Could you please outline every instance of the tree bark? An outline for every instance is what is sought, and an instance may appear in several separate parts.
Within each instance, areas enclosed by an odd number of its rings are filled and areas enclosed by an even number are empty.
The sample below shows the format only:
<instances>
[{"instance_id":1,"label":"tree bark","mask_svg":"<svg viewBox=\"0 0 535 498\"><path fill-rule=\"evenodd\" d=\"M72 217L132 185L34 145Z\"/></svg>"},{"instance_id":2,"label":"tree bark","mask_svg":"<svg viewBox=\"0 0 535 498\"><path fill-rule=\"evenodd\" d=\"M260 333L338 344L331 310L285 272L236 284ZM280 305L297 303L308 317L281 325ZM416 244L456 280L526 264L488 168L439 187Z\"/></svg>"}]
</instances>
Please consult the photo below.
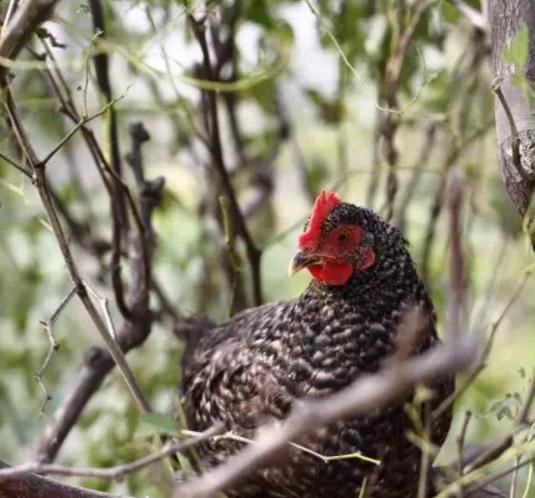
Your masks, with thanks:
<instances>
[{"instance_id":1,"label":"tree bark","mask_svg":"<svg viewBox=\"0 0 535 498\"><path fill-rule=\"evenodd\" d=\"M529 230L532 245L535 251L535 231L533 225L533 209L530 210L535 183L535 106L531 97L514 83L515 74L522 71L533 89L535 89L535 0L489 0L489 21L491 26L493 70L496 88L501 92L502 101L498 92L495 98L495 115L501 166L501 175L508 193L520 213L530 223ZM529 29L529 56L525 67L517 67L504 61L503 52L524 22ZM515 138L517 140L516 150L519 154L515 159ZM513 127L507 113L508 109L512 117Z\"/></svg>"}]
</instances>

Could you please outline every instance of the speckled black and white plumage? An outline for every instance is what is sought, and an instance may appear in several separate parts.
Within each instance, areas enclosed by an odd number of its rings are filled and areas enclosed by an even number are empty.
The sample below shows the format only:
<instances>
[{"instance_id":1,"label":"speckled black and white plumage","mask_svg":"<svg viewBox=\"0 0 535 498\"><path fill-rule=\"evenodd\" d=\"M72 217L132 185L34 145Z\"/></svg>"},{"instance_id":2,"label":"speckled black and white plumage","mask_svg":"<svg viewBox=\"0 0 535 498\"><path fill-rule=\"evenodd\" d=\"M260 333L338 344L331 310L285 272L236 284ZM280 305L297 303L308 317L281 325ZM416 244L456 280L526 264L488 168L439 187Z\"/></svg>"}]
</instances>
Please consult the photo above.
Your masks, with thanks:
<instances>
[{"instance_id":1,"label":"speckled black and white plumage","mask_svg":"<svg viewBox=\"0 0 535 498\"><path fill-rule=\"evenodd\" d=\"M191 429L202 430L222 420L235 432L251 437L256 427L287 415L294 401L301 398L326 396L348 385L363 373L376 372L396 348L395 335L405 310L417 304L429 317L429 325L420 339L417 353L437 344L433 307L418 276L401 234L372 212L341 202L322 223L322 233L342 224L356 224L366 232L366 243L372 246L377 259L371 268L355 272L344 286L328 286L313 282L299 298L286 302L266 305L242 312L229 322L198 332L202 335L189 348L184 362L183 387L186 413ZM373 483L372 498L409 498L415 496L419 472L420 452L404 436L412 426L402 405L411 398L408 394L404 399L368 416L338 422L298 442L326 456L358 452L382 460L381 468L353 459L325 463L315 457L298 450L290 449L282 463L258 471L237 489L228 491L229 496L243 498L299 497L304 498L355 498L365 476ZM207 466L215 465L240 448L240 443L220 439L203 447L201 452ZM432 437L436 444L441 444L449 428L450 414L446 414L434 428ZM436 382L434 404L438 403L451 392L453 385L451 379Z\"/></svg>"}]
</instances>

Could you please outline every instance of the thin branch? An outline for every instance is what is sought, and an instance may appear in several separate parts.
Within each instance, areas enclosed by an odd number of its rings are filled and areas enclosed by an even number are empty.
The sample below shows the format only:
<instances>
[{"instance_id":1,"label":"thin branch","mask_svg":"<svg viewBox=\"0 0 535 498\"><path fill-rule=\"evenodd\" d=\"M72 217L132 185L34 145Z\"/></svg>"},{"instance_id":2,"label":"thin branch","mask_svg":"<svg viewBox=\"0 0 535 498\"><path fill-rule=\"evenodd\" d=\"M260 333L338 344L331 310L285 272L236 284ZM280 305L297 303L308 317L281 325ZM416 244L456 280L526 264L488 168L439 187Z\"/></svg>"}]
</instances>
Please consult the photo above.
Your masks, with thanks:
<instances>
[{"instance_id":1,"label":"thin branch","mask_svg":"<svg viewBox=\"0 0 535 498\"><path fill-rule=\"evenodd\" d=\"M97 51L93 57L93 61L99 89L108 103L113 102L113 95L109 72L109 59L106 51ZM119 141L117 121L117 113L112 105L109 109L109 115L108 140L110 149L111 161L111 169L115 172L117 177L122 180L121 157L119 147ZM104 9L100 0L89 0L94 32L96 37L104 39L107 35ZM125 235L129 227L126 207L126 202L124 197L124 193L120 187L117 193L115 205L116 211L113 215L118 217L119 229Z\"/></svg>"},{"instance_id":2,"label":"thin branch","mask_svg":"<svg viewBox=\"0 0 535 498\"><path fill-rule=\"evenodd\" d=\"M119 310L125 319L133 319L133 314L125 301L124 288L121 273L121 258L129 227L129 220L127 212L127 195L123 180L116 110L112 105L109 109L109 122L106 128L107 134L107 140L110 156L110 170L115 181L112 185L115 192L111 198L112 218L112 249L111 268L112 280L117 303ZM109 103L113 101L113 94L109 72L109 59L107 51L97 51L92 58L96 75L97 85L105 100ZM105 15L101 0L90 0L89 3L95 36L95 41L99 38L106 39L107 33Z\"/></svg>"},{"instance_id":3,"label":"thin branch","mask_svg":"<svg viewBox=\"0 0 535 498\"><path fill-rule=\"evenodd\" d=\"M251 268L253 285L254 303L259 306L262 302L261 265L260 267L262 251L256 247L248 228L245 218L241 210L223 158L223 154L219 126L217 99L214 90L204 91L208 116L210 135L210 150L215 168L219 175L225 194L229 200L237 232L245 243L247 256ZM201 21L196 20L190 12L188 12L188 19L193 32L201 48L203 56L203 67L208 79L213 81L214 77L204 27Z\"/></svg>"},{"instance_id":4,"label":"thin branch","mask_svg":"<svg viewBox=\"0 0 535 498\"><path fill-rule=\"evenodd\" d=\"M433 417L435 420L441 417L465 391L470 387L473 382L485 367L487 359L490 354L494 342L494 338L501 324L509 311L520 295L529 278L535 270L535 267L529 266L524 272L517 286L499 315L490 326L489 334L482 349L481 356L477 364L466 379L460 386L456 387L455 391L442 402L433 412Z\"/></svg>"},{"instance_id":5,"label":"thin branch","mask_svg":"<svg viewBox=\"0 0 535 498\"><path fill-rule=\"evenodd\" d=\"M492 89L498 98L501 104L509 124L511 135L511 141L512 161L516 170L524 182L532 183L532 181L522 166L520 151L520 140L518 130L511 109L500 86L500 79L495 79L492 84Z\"/></svg>"},{"instance_id":6,"label":"thin branch","mask_svg":"<svg viewBox=\"0 0 535 498\"><path fill-rule=\"evenodd\" d=\"M333 461L356 459L361 460L374 465L380 466L382 461L365 455L358 451L344 454L326 455L319 453L307 447L290 441L286 444L298 450L313 456L325 463ZM216 441L224 439L250 444L256 443L253 439L247 438L234 433L232 431L228 431L213 438ZM185 430L181 432L187 435L196 435L201 434L195 431Z\"/></svg>"},{"instance_id":7,"label":"thin branch","mask_svg":"<svg viewBox=\"0 0 535 498\"><path fill-rule=\"evenodd\" d=\"M37 462L32 462L18 466L4 469L0 469L0 482L25 475L29 473L36 473L46 475L51 475L87 477L117 479L149 466L167 457L178 453L182 453L189 448L195 447L221 433L224 429L224 425L220 424L208 429L184 441L176 443L170 442L165 443L159 450L129 463L122 464L107 468L79 468L53 464L49 464Z\"/></svg>"},{"instance_id":8,"label":"thin branch","mask_svg":"<svg viewBox=\"0 0 535 498\"><path fill-rule=\"evenodd\" d=\"M461 430L457 437L458 457L458 472L460 478L464 475L464 450L466 435L469 423L471 419L472 415L472 411L466 410ZM459 498L463 498L462 485L458 494Z\"/></svg>"},{"instance_id":9,"label":"thin branch","mask_svg":"<svg viewBox=\"0 0 535 498\"><path fill-rule=\"evenodd\" d=\"M535 460L535 456L517 464L516 464L503 471L497 473L477 483L467 494L467 498L478 498L473 493L482 488L494 482L503 478L533 462Z\"/></svg>"},{"instance_id":10,"label":"thin branch","mask_svg":"<svg viewBox=\"0 0 535 498\"><path fill-rule=\"evenodd\" d=\"M53 54L46 40L41 40L47 54L47 66L44 70L53 91L60 102L60 111L66 115L75 125L83 119L82 115L79 113L74 102L71 90L62 73L58 63ZM92 130L84 125L82 128L82 135L94 162L101 179L110 197L113 197L113 192L112 181L106 173L110 168L104 154L100 148Z\"/></svg>"},{"instance_id":11,"label":"thin branch","mask_svg":"<svg viewBox=\"0 0 535 498\"><path fill-rule=\"evenodd\" d=\"M464 474L468 474L481 467L489 463L494 461L497 457L503 454L506 450L510 448L514 441L513 437L509 435L491 445L482 453L479 456L464 467Z\"/></svg>"},{"instance_id":12,"label":"thin branch","mask_svg":"<svg viewBox=\"0 0 535 498\"><path fill-rule=\"evenodd\" d=\"M434 196L429 212L422 250L421 263L422 278L427 284L429 281L429 277L432 248L435 238L437 222L442 212L446 195L446 190L448 183L448 174L451 169L457 162L462 153L478 139L487 132L488 128L484 126L466 137L462 143L458 143L457 139L452 137L447 147L449 151L441 166L441 177Z\"/></svg>"},{"instance_id":13,"label":"thin branch","mask_svg":"<svg viewBox=\"0 0 535 498\"><path fill-rule=\"evenodd\" d=\"M123 356L122 352L113 339L109 334L105 323L93 304L87 293L87 288L82 279L73 257L50 195L44 167L38 159L20 118L9 88L4 88L4 105L18 141L33 171L33 179L43 204L49 221L64 259L76 292L118 366L125 381L132 391L136 389L131 386L136 383L133 374ZM140 405L141 410L144 406Z\"/></svg>"},{"instance_id":14,"label":"thin branch","mask_svg":"<svg viewBox=\"0 0 535 498\"><path fill-rule=\"evenodd\" d=\"M450 287L447 317L447 330L450 335L456 334L466 329L466 299L467 287L466 266L463 247L462 246L462 222L463 180L458 173L455 172L451 175L449 189L450 227Z\"/></svg>"},{"instance_id":15,"label":"thin branch","mask_svg":"<svg viewBox=\"0 0 535 498\"><path fill-rule=\"evenodd\" d=\"M432 422L430 400L424 401L424 421L422 435L422 443L420 446L421 452L417 498L428 498L429 473L432 460L432 454L436 452L430 443L431 427Z\"/></svg>"},{"instance_id":16,"label":"thin branch","mask_svg":"<svg viewBox=\"0 0 535 498\"><path fill-rule=\"evenodd\" d=\"M234 231L228 198L224 196L220 196L219 201L222 213L224 230L225 244L229 261L232 268L234 279L229 308L229 316L233 316L236 311L236 301L237 291L241 277L241 265L239 257L235 249Z\"/></svg>"},{"instance_id":17,"label":"thin branch","mask_svg":"<svg viewBox=\"0 0 535 498\"><path fill-rule=\"evenodd\" d=\"M427 11L437 4L439 0L422 0L417 6L407 25L395 42L394 48L386 64L384 74L384 97L387 107L384 113L381 128L381 134L384 140L384 151L388 169L386 188L386 207L385 218L389 221L393 215L395 200L398 189L398 183L397 169L399 153L395 143L395 137L400 124L400 119L398 113L398 94L402 69L406 59L407 51L414 37L417 28Z\"/></svg>"},{"instance_id":18,"label":"thin branch","mask_svg":"<svg viewBox=\"0 0 535 498\"><path fill-rule=\"evenodd\" d=\"M124 320L117 335L117 343L122 351L126 352L142 344L150 333L153 315L149 307L149 293L152 285L151 270L151 261L154 241L150 217L153 210L161 198L161 192L164 186L163 179L145 180L142 173L137 172L135 176L138 183L140 211L139 213L130 192L125 186L126 197L133 213L138 235L132 242L132 255L130 259L131 275L131 284L129 290L129 304L136 314L135 320ZM101 348L93 347L87 351L81 372L74 385L56 411L50 422L35 451L37 461L49 461L53 459L87 403L114 366L114 362L109 353ZM140 150L133 162L138 161L133 168L142 168ZM144 180L140 186L139 180ZM110 174L114 175L110 168Z\"/></svg>"},{"instance_id":19,"label":"thin branch","mask_svg":"<svg viewBox=\"0 0 535 498\"><path fill-rule=\"evenodd\" d=\"M159 281L153 276L151 282L151 287L158 299L160 304L159 314L167 314L171 319L173 323L180 323L183 319L179 309L174 305Z\"/></svg>"},{"instance_id":20,"label":"thin branch","mask_svg":"<svg viewBox=\"0 0 535 498\"><path fill-rule=\"evenodd\" d=\"M337 50L343 63L352 73L357 79L360 79L359 75L347 57L336 37L326 24L321 14L318 10L312 3L310 0L304 0L307 6L312 13L316 18L319 26L327 33L327 35Z\"/></svg>"},{"instance_id":21,"label":"thin branch","mask_svg":"<svg viewBox=\"0 0 535 498\"><path fill-rule=\"evenodd\" d=\"M109 108L114 105L123 98L124 98L124 94L117 98L107 103L101 110L90 116L84 117L76 124L74 128L69 131L48 154L40 161L42 166L45 166L50 160L70 139L73 135L85 125L96 118L101 116L107 112Z\"/></svg>"},{"instance_id":22,"label":"thin branch","mask_svg":"<svg viewBox=\"0 0 535 498\"><path fill-rule=\"evenodd\" d=\"M519 413L518 420L519 423L528 423L531 410L533 404L535 399L535 368L532 372L532 377L529 386L528 392L524 401L524 403Z\"/></svg>"},{"instance_id":23,"label":"thin branch","mask_svg":"<svg viewBox=\"0 0 535 498\"><path fill-rule=\"evenodd\" d=\"M32 175L30 171L26 170L23 166L19 164L4 153L0 152L0 158L2 159L13 166L22 173L26 176L31 179Z\"/></svg>"},{"instance_id":24,"label":"thin branch","mask_svg":"<svg viewBox=\"0 0 535 498\"><path fill-rule=\"evenodd\" d=\"M3 27L2 34L0 41L0 56L6 58L15 59L27 40L33 33L37 27L49 17L59 0L27 0L15 11L9 23ZM0 86L5 86L8 72L7 66L0 64Z\"/></svg>"},{"instance_id":25,"label":"thin branch","mask_svg":"<svg viewBox=\"0 0 535 498\"><path fill-rule=\"evenodd\" d=\"M51 398L51 397L43 381L43 378L46 371L55 351L59 350L59 345L54 335L53 330L56 321L76 292L76 288L72 288L71 290L63 300L48 321L39 321L47 335L49 342L49 348L46 357L38 371L34 375L34 377L42 390L43 390L45 397L41 403L40 412L43 415L46 404Z\"/></svg>"},{"instance_id":26,"label":"thin branch","mask_svg":"<svg viewBox=\"0 0 535 498\"><path fill-rule=\"evenodd\" d=\"M422 143L419 155L412 168L412 174L402 195L399 204L396 215L396 225L402 233L405 233L406 219L409 206L413 198L415 192L420 182L425 165L426 166L433 151L437 136L438 124L432 121L426 128L425 137Z\"/></svg>"},{"instance_id":27,"label":"thin branch","mask_svg":"<svg viewBox=\"0 0 535 498\"><path fill-rule=\"evenodd\" d=\"M20 0L10 0L2 25L0 29L0 38L2 38L4 33L5 28L10 22L13 16L13 15L18 7L18 1Z\"/></svg>"},{"instance_id":28,"label":"thin branch","mask_svg":"<svg viewBox=\"0 0 535 498\"><path fill-rule=\"evenodd\" d=\"M112 370L115 364L113 359L106 349L94 345L85 352L80 373L52 416L34 451L34 459L41 462L48 462L54 459L71 430L76 423L88 402L97 391L107 376ZM150 320L144 318L133 322L125 321L117 334L118 338L117 342L125 353L143 343L150 333Z\"/></svg>"},{"instance_id":29,"label":"thin branch","mask_svg":"<svg viewBox=\"0 0 535 498\"><path fill-rule=\"evenodd\" d=\"M122 352L117 343L117 336L113 322L109 310L108 303L108 299L100 295L85 282L84 283L90 294L96 299L100 306L105 318L107 337L105 340L106 344L113 342L114 346L110 351L120 371L123 375L133 397L137 403L140 410L143 414L147 414L152 411L148 402L144 396L134 376L129 367L123 352Z\"/></svg>"},{"instance_id":30,"label":"thin branch","mask_svg":"<svg viewBox=\"0 0 535 498\"><path fill-rule=\"evenodd\" d=\"M459 11L475 28L480 30L486 33L490 33L490 27L484 14L471 6L463 0L449 0Z\"/></svg>"}]
</instances>

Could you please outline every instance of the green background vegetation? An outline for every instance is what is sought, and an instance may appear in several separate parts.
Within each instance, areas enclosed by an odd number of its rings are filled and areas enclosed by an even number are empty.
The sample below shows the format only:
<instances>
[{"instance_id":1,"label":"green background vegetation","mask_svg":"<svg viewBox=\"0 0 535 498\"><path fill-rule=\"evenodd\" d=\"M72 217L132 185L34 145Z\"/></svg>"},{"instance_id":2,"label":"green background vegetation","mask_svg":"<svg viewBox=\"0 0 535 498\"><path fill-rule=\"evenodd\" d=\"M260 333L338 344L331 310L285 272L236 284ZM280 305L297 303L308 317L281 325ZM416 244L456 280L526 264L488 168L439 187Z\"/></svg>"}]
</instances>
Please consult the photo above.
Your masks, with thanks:
<instances>
[{"instance_id":1,"label":"green background vegetation","mask_svg":"<svg viewBox=\"0 0 535 498\"><path fill-rule=\"evenodd\" d=\"M394 1L317 1L317 17L304 1L243 0L236 31L236 95L239 120L249 162L241 166L234 155L227 116L221 111L225 152L242 204L252 197L251 173L269 159L274 183L273 196L248 220L256 242L264 249L262 268L265 301L280 300L300 294L310 278L304 274L288 279L286 271L298 234L317 190L333 187L348 201L384 212L387 174L377 123L387 105L383 73L400 28ZM110 53L114 94L125 96L117 104L123 154L128 148L127 124L141 119L152 136L144 148L147 177L162 175L167 179L164 202L154 215L158 241L155 263L156 275L181 312L203 313L220 320L228 317L231 293L220 264L225 242L212 216L199 210L201 203L213 203L213 193L204 168L206 154L194 136L190 120L200 123L199 83L192 66L200 54L187 28L183 5L177 1L105 1L109 33L104 46L94 40L88 8L80 1L63 1L46 27L65 48L53 48L79 104L86 99L91 113L101 108L88 58L96 48ZM490 69L487 43L448 2L438 2L420 22L405 57L398 90L397 135L399 188L394 219L415 170L420 177L406 212L405 232L417 264L421 267L430 213L442 180L454 169L466 179L463 240L468 265L470 317L469 330L487 334L534 258L516 213L509 203L499 178ZM39 321L48 319L71 287L55 240L44 218L42 206L29 180L0 160L0 458L15 464L27 459L47 420L81 369L82 353L100 339L75 298L58 320L55 332L60 345L44 377L52 398L40 415L43 394L34 379L49 346ZM444 464L455 457L457 433L467 408L475 412L466 437L471 444L487 442L510 430L517 407L535 367L535 283L530 279L497 331L488 366L456 404L454 425L439 461ZM58 461L71 465L108 466L142 455L154 426L142 419L116 371L96 394L62 448ZM81 187L89 198L97 233L109 238L110 224L108 200L81 140L76 136L48 165L48 177L62 200L77 216L85 217L87 206L80 196ZM141 385L158 412L174 413L181 346L166 325L156 323L147 343L127 356ZM43 155L73 126L60 114L40 69L20 67L13 85L34 143ZM448 215L446 206L437 217L426 279L443 328L448 292ZM81 480L85 485L158 497L157 472L153 469L120 482ZM110 288L90 257L72 244L85 279L111 299ZM280 143L273 158L281 116L289 123L289 137ZM97 119L91 125L105 146L106 119ZM1 150L10 151L14 143L5 127L0 134ZM218 16L217 2L208 5L207 16ZM482 63L474 63L474 52L481 50ZM407 2L407 21L416 2ZM201 4L190 6L196 12L206 11ZM33 58L25 51L20 60ZM418 160L429 149L423 164ZM436 129L430 141L429 127Z\"/></svg>"}]
</instances>

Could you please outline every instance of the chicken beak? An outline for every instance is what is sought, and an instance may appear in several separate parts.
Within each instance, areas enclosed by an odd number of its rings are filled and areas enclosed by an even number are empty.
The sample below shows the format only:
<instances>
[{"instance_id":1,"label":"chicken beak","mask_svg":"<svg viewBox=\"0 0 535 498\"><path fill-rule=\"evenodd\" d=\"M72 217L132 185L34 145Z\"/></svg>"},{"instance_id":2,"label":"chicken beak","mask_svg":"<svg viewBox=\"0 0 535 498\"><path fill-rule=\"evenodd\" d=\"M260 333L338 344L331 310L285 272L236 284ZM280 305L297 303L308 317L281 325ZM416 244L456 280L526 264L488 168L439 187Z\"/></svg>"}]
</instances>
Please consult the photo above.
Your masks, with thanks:
<instances>
[{"instance_id":1,"label":"chicken beak","mask_svg":"<svg viewBox=\"0 0 535 498\"><path fill-rule=\"evenodd\" d=\"M299 251L293 258L290 263L288 270L288 274L290 277L301 270L313 264L317 263L318 259L315 255L306 255Z\"/></svg>"}]
</instances>

